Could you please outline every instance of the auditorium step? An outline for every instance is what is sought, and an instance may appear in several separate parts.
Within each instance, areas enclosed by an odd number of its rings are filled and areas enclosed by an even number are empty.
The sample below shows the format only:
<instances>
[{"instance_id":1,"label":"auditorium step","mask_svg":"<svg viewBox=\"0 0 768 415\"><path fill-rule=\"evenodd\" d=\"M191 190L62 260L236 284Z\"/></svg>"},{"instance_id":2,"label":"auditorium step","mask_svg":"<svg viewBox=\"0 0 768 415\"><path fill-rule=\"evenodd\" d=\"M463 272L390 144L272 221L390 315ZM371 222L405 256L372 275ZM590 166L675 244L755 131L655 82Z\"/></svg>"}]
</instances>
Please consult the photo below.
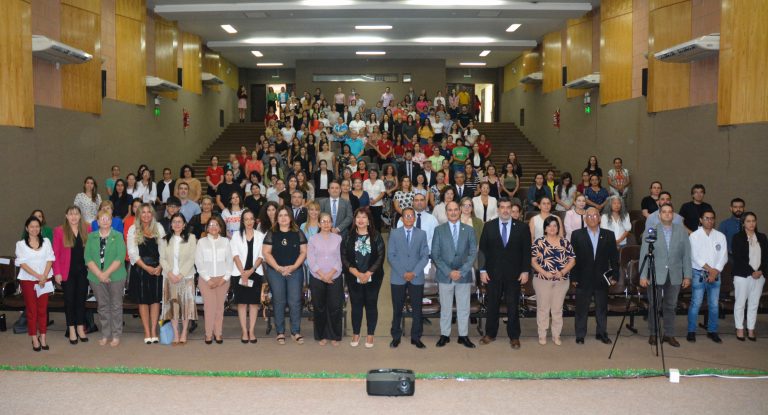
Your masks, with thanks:
<instances>
[{"instance_id":1,"label":"auditorium step","mask_svg":"<svg viewBox=\"0 0 768 415\"><path fill-rule=\"evenodd\" d=\"M550 161L545 158L514 123L481 123L477 124L478 131L485 134L492 144L492 152L491 159L500 172L503 168L509 152L515 152L523 168L519 197L524 197L527 187L531 184L536 173L552 169L557 171ZM204 177L206 168L210 165L210 158L214 155L219 157L220 165L225 165L230 153L239 154L240 147L244 145L250 150L264 131L264 126L260 123L231 123L219 136L200 156L193 164L196 174L203 185L203 191L208 187Z\"/></svg>"}]
</instances>

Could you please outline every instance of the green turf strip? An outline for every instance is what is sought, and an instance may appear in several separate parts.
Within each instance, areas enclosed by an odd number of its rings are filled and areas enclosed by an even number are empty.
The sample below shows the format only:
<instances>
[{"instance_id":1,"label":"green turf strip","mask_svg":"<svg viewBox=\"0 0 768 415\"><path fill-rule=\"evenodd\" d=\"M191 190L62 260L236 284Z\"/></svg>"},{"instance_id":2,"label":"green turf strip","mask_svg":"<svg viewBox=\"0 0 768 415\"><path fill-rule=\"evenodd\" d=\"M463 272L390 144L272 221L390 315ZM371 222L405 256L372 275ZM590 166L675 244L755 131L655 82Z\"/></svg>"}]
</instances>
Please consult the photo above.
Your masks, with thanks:
<instances>
[{"instance_id":1,"label":"green turf strip","mask_svg":"<svg viewBox=\"0 0 768 415\"><path fill-rule=\"evenodd\" d=\"M15 371L61 373L92 373L178 376L252 378L357 379L365 379L366 373L312 372L308 373L288 372L277 370L231 371L202 371L138 367L88 367L76 366L56 367L44 365L0 365L0 371ZM539 372L511 371L483 372L439 372L417 373L417 379L464 379L468 380L499 379L537 380L548 379L596 379L619 378L640 378L666 376L663 371L655 369L605 369L599 370ZM768 376L768 371L737 369L698 368L694 369L681 370L681 375L691 375L704 374L734 376Z\"/></svg>"}]
</instances>

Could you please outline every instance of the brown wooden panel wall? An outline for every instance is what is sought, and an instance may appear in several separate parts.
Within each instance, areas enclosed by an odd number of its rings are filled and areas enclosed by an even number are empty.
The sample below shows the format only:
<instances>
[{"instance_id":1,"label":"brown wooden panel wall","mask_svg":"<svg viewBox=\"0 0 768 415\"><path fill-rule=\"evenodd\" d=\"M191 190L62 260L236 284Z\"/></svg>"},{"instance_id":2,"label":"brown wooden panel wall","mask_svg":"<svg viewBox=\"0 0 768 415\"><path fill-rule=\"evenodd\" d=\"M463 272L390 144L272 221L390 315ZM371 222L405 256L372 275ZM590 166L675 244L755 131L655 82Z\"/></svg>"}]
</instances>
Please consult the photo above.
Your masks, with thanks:
<instances>
[{"instance_id":1,"label":"brown wooden panel wall","mask_svg":"<svg viewBox=\"0 0 768 415\"><path fill-rule=\"evenodd\" d=\"M155 74L159 77L176 83L177 73L177 53L179 42L179 31L176 23L164 20L155 16Z\"/></svg>"},{"instance_id":2,"label":"brown wooden panel wall","mask_svg":"<svg viewBox=\"0 0 768 415\"><path fill-rule=\"evenodd\" d=\"M649 8L649 10L653 10L658 9L678 3L686 2L691 0L648 0ZM704 0L707 1L716 1L714 0Z\"/></svg>"},{"instance_id":3,"label":"brown wooden panel wall","mask_svg":"<svg viewBox=\"0 0 768 415\"><path fill-rule=\"evenodd\" d=\"M116 0L116 15L130 18L134 20L142 21L146 21L146 0Z\"/></svg>"},{"instance_id":4,"label":"brown wooden panel wall","mask_svg":"<svg viewBox=\"0 0 768 415\"><path fill-rule=\"evenodd\" d=\"M633 8L633 0L601 0L600 11L601 19L605 20L622 15L627 13L631 13Z\"/></svg>"},{"instance_id":5,"label":"brown wooden panel wall","mask_svg":"<svg viewBox=\"0 0 768 415\"><path fill-rule=\"evenodd\" d=\"M100 15L102 7L101 4L101 0L61 0L61 5L68 5L74 7Z\"/></svg>"},{"instance_id":6,"label":"brown wooden panel wall","mask_svg":"<svg viewBox=\"0 0 768 415\"><path fill-rule=\"evenodd\" d=\"M117 100L142 105L146 105L146 86L145 82L146 68L146 59L144 45L144 23L118 14L115 18L115 33L116 39L115 43L117 54L116 58L117 84Z\"/></svg>"},{"instance_id":7,"label":"brown wooden panel wall","mask_svg":"<svg viewBox=\"0 0 768 415\"><path fill-rule=\"evenodd\" d=\"M0 125L7 125L34 128L34 99L32 69L31 22L31 6L29 2L21 0L8 0L3 2L3 11L0 15L0 92Z\"/></svg>"},{"instance_id":8,"label":"brown wooden panel wall","mask_svg":"<svg viewBox=\"0 0 768 415\"><path fill-rule=\"evenodd\" d=\"M718 125L724 125L762 122L768 121L768 32L765 25L768 20L768 3L764 0L723 0L722 4L718 91Z\"/></svg>"},{"instance_id":9,"label":"brown wooden panel wall","mask_svg":"<svg viewBox=\"0 0 768 415\"><path fill-rule=\"evenodd\" d=\"M100 114L102 108L101 85L101 59L100 48L101 22L100 7L99 13L62 3L61 10L61 32L60 39L64 43L94 55L88 63L61 65L61 98L62 108L78 111Z\"/></svg>"},{"instance_id":10,"label":"brown wooden panel wall","mask_svg":"<svg viewBox=\"0 0 768 415\"><path fill-rule=\"evenodd\" d=\"M593 44L592 39L593 29L591 16L586 16L579 19L573 19L568 21L567 34L567 46L566 55L567 77L569 82L592 73L592 48ZM567 97L574 97L583 95L588 90L574 89L567 89L566 94Z\"/></svg>"},{"instance_id":11,"label":"brown wooden panel wall","mask_svg":"<svg viewBox=\"0 0 768 415\"><path fill-rule=\"evenodd\" d=\"M687 0L650 11L649 20L649 46L648 63L649 67L648 84L648 112L656 112L687 107L690 100L690 80L691 72L689 63L663 63L653 59L653 54L659 51L691 39L691 1Z\"/></svg>"},{"instance_id":12,"label":"brown wooden panel wall","mask_svg":"<svg viewBox=\"0 0 768 415\"><path fill-rule=\"evenodd\" d=\"M199 36L190 33L182 32L181 39L182 37L183 69L183 89L198 94L202 94L201 71L201 41Z\"/></svg>"},{"instance_id":13,"label":"brown wooden panel wall","mask_svg":"<svg viewBox=\"0 0 768 415\"><path fill-rule=\"evenodd\" d=\"M545 93L556 91L562 87L562 80L561 31L550 33L544 36L543 40L542 63L543 78L542 87L542 91Z\"/></svg>"},{"instance_id":14,"label":"brown wooden panel wall","mask_svg":"<svg viewBox=\"0 0 768 415\"><path fill-rule=\"evenodd\" d=\"M633 18L630 0L629 12L607 18L603 17L601 24L600 71L601 75L600 96L600 105L630 99L632 94L633 44ZM602 3L606 6L619 1L609 2Z\"/></svg>"},{"instance_id":15,"label":"brown wooden panel wall","mask_svg":"<svg viewBox=\"0 0 768 415\"><path fill-rule=\"evenodd\" d=\"M213 74L221 79L221 67L222 59L220 55L216 53L209 50L207 50L203 53L202 64L202 71L207 72Z\"/></svg>"}]
</instances>

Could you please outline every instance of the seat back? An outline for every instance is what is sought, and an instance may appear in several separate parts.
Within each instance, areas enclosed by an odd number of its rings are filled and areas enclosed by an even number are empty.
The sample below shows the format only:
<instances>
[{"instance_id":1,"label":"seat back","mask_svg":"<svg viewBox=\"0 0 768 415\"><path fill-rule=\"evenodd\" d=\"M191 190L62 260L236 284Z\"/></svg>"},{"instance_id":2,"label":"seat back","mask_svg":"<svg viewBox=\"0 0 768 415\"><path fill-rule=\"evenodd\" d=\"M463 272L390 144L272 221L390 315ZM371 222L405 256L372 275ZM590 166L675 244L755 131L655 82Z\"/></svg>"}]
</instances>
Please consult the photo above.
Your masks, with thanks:
<instances>
[{"instance_id":1,"label":"seat back","mask_svg":"<svg viewBox=\"0 0 768 415\"><path fill-rule=\"evenodd\" d=\"M640 245L642 242L643 235L645 231L645 225L646 219L643 217L630 222L632 223L632 233L636 239L636 240Z\"/></svg>"},{"instance_id":2,"label":"seat back","mask_svg":"<svg viewBox=\"0 0 768 415\"><path fill-rule=\"evenodd\" d=\"M634 222L635 220L644 219L645 218L642 213L642 210L631 210L629 213L631 223L632 222Z\"/></svg>"}]
</instances>

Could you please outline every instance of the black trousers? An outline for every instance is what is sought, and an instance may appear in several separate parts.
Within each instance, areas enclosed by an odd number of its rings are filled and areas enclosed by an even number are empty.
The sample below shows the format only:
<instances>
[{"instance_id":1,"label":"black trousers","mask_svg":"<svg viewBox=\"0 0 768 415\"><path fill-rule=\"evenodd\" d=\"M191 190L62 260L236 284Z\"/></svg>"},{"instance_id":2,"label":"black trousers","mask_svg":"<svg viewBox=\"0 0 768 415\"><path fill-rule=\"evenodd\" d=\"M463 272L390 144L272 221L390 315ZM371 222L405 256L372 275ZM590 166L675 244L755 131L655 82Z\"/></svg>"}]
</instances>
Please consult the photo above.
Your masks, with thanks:
<instances>
[{"instance_id":1,"label":"black trousers","mask_svg":"<svg viewBox=\"0 0 768 415\"><path fill-rule=\"evenodd\" d=\"M73 273L69 275L67 281L62 282L63 293L64 297L65 316L67 326L85 325L86 302L89 285L87 278L87 268L82 268L79 272Z\"/></svg>"},{"instance_id":2,"label":"black trousers","mask_svg":"<svg viewBox=\"0 0 768 415\"><path fill-rule=\"evenodd\" d=\"M351 306L351 315L353 334L359 335L361 330L363 311L365 309L367 328L367 335L374 335L378 318L378 312L377 305L379 292L382 284L383 276L378 276L374 274L369 282L365 284L359 284L354 276L350 274L345 275L349 293Z\"/></svg>"},{"instance_id":3,"label":"black trousers","mask_svg":"<svg viewBox=\"0 0 768 415\"><path fill-rule=\"evenodd\" d=\"M415 285L407 281L406 284L400 285L391 284L393 315L391 330L391 335L393 339L400 339L403 331L402 323L403 311L407 293L410 298L412 322L411 327L411 340L417 340L421 338L423 330L422 315L422 304L424 285Z\"/></svg>"},{"instance_id":4,"label":"black trousers","mask_svg":"<svg viewBox=\"0 0 768 415\"><path fill-rule=\"evenodd\" d=\"M519 303L521 290L519 281L513 276L493 275L489 274L490 280L487 287L486 294L486 335L494 339L497 335L499 326L499 312L502 296L507 307L507 334L510 339L518 340L520 336Z\"/></svg>"},{"instance_id":5,"label":"black trousers","mask_svg":"<svg viewBox=\"0 0 768 415\"><path fill-rule=\"evenodd\" d=\"M607 335L607 306L608 294L606 289L584 289L576 288L576 295L575 328L576 337L585 338L587 333L589 306L594 296L595 308L595 315L597 328L596 335Z\"/></svg>"},{"instance_id":6,"label":"black trousers","mask_svg":"<svg viewBox=\"0 0 768 415\"><path fill-rule=\"evenodd\" d=\"M312 296L312 300L314 320L314 336L315 340L319 340L326 339L339 341L342 337L342 318L344 297L343 282L343 278L336 278L332 284L328 284L314 277L310 276L309 284Z\"/></svg>"},{"instance_id":7,"label":"black trousers","mask_svg":"<svg viewBox=\"0 0 768 415\"><path fill-rule=\"evenodd\" d=\"M381 217L383 212L383 206L369 206L371 214L372 218L373 216L374 228L378 231L376 232L381 232L382 225L382 221Z\"/></svg>"}]
</instances>

